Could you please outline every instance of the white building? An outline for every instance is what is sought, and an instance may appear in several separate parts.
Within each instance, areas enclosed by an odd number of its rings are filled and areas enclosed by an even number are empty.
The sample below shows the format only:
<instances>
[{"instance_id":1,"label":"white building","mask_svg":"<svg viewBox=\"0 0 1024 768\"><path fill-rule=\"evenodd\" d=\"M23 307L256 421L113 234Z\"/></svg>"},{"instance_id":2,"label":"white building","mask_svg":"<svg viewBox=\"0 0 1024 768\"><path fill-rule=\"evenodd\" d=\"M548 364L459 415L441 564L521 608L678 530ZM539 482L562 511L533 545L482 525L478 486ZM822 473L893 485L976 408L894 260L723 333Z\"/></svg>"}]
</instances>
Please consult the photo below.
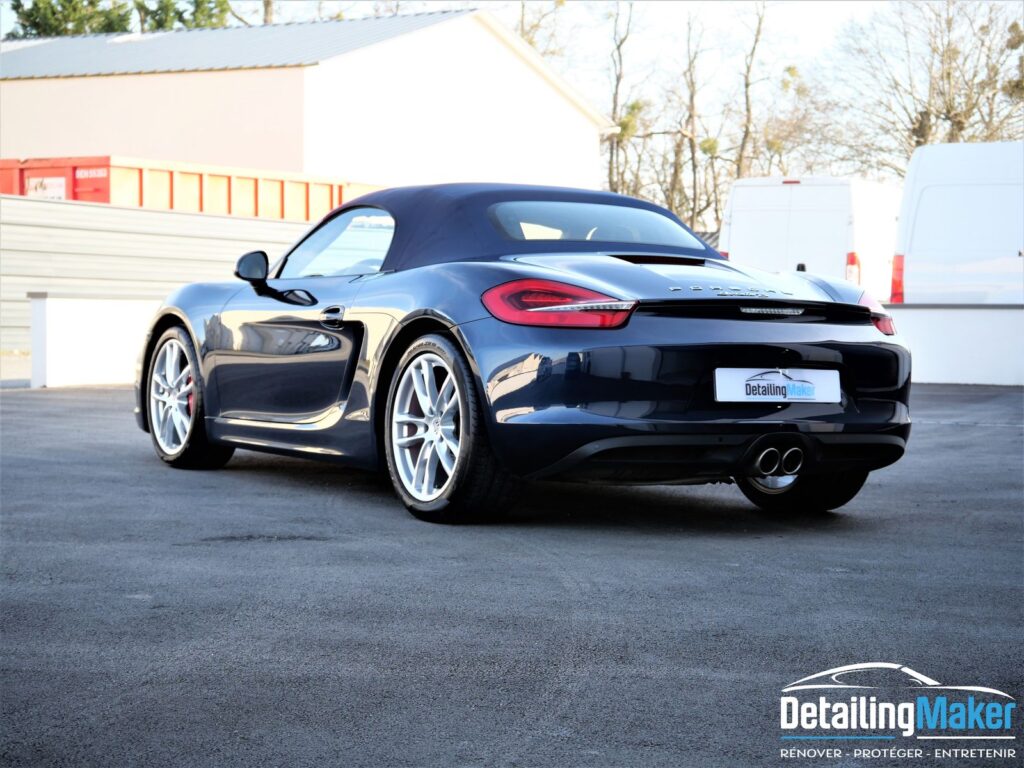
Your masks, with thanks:
<instances>
[{"instance_id":1,"label":"white building","mask_svg":"<svg viewBox=\"0 0 1024 768\"><path fill-rule=\"evenodd\" d=\"M0 47L0 157L8 159L116 155L306 173L382 186L453 181L504 181L596 187L600 184L600 139L609 121L580 98L530 47L484 11L453 11L370 19L141 34L96 35L4 42Z\"/></svg>"}]
</instances>

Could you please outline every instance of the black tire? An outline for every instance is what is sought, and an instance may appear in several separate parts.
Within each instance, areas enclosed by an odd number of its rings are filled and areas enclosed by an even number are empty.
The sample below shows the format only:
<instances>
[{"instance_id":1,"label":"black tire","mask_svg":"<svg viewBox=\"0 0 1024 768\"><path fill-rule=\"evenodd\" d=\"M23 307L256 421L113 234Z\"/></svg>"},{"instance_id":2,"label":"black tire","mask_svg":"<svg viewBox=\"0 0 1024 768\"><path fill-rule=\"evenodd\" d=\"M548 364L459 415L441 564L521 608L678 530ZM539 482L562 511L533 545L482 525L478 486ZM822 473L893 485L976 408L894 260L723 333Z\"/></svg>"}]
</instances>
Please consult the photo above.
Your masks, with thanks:
<instances>
[{"instance_id":1,"label":"black tire","mask_svg":"<svg viewBox=\"0 0 1024 768\"><path fill-rule=\"evenodd\" d=\"M503 517L511 502L513 493L518 483L517 479L505 470L493 452L489 443L478 394L468 362L454 343L444 336L432 334L415 339L403 355L390 382L385 415L384 440L388 472L397 494L411 513L423 521L450 524L492 522ZM460 446L454 469L441 495L430 501L420 501L408 492L399 476L392 436L392 424L396 395L403 374L415 359L428 352L439 356L453 372L460 405Z\"/></svg>"},{"instance_id":2,"label":"black tire","mask_svg":"<svg viewBox=\"0 0 1024 768\"><path fill-rule=\"evenodd\" d=\"M784 490L773 493L763 490L749 478L736 478L737 485L743 494L754 504L763 510L775 513L821 513L841 507L853 499L862 488L868 476L868 472L849 472L845 473L810 475L799 475L791 485Z\"/></svg>"},{"instance_id":3,"label":"black tire","mask_svg":"<svg viewBox=\"0 0 1024 768\"><path fill-rule=\"evenodd\" d=\"M204 386L199 372L200 368L195 350L189 334L179 325L166 330L153 347L149 360L143 394L151 439L156 452L162 461L176 468L189 469L216 469L224 466L232 458L235 448L210 442L205 429L205 413ZM171 340L177 341L183 349L193 375L193 397L191 409L192 418L190 428L182 444L177 450L167 451L160 444L155 433L150 393L157 360L166 343Z\"/></svg>"}]
</instances>

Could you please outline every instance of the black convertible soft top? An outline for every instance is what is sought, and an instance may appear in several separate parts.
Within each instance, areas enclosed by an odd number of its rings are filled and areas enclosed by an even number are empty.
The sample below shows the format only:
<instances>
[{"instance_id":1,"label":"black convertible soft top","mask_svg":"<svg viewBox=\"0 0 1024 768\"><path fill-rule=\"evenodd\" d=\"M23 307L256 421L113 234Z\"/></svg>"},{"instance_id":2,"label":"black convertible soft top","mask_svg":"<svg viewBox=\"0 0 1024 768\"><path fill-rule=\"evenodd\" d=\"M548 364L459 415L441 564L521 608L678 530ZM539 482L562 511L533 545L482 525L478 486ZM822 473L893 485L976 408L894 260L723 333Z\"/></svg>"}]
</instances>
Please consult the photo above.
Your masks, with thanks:
<instances>
[{"instance_id":1,"label":"black convertible soft top","mask_svg":"<svg viewBox=\"0 0 1024 768\"><path fill-rule=\"evenodd\" d=\"M692 233L673 213L654 204L614 193L567 188L489 183L457 183L385 189L362 196L342 206L333 215L356 207L373 206L387 210L396 221L395 235L382 269L398 271L431 264L474 259L491 259L502 255L550 252L638 251L637 243L587 241L516 240L503 236L489 218L489 209L496 203L514 201L555 201L595 203L647 209L667 217ZM658 245L642 245L643 252L719 257L709 246L699 249Z\"/></svg>"}]
</instances>

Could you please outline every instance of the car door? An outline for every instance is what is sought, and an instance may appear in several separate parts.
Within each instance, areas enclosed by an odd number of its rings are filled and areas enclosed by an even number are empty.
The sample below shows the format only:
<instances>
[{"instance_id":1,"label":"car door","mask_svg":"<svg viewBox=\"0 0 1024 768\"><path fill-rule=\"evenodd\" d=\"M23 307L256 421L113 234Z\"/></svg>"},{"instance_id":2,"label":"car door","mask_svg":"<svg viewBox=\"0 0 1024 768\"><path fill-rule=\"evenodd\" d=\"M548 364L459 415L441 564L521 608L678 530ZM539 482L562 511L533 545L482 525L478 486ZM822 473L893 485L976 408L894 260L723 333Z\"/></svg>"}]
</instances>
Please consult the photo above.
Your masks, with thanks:
<instances>
[{"instance_id":1,"label":"car door","mask_svg":"<svg viewBox=\"0 0 1024 768\"><path fill-rule=\"evenodd\" d=\"M389 213L377 208L361 207L344 211L323 222L288 254L273 279L268 280L265 287L246 286L227 303L218 317L218 328L208 329L207 340L214 357L211 376L217 399L217 412L220 417L278 422L308 422L320 418L343 400L361 338L361 326L347 321L345 316L361 285L359 277L379 271L393 236L394 222Z\"/></svg>"}]
</instances>

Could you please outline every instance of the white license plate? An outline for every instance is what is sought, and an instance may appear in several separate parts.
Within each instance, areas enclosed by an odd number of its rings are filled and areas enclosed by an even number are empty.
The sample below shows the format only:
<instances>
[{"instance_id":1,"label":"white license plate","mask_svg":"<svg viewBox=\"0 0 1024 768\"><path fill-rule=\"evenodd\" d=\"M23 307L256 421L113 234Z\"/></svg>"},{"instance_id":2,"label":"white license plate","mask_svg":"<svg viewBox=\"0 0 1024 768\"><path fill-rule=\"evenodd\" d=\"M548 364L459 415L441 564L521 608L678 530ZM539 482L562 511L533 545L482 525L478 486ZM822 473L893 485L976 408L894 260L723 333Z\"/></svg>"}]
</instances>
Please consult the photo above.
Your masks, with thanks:
<instances>
[{"instance_id":1,"label":"white license plate","mask_svg":"<svg viewBox=\"0 0 1024 768\"><path fill-rule=\"evenodd\" d=\"M841 391L838 371L794 368L785 369L771 368L721 368L715 370L715 400L721 402L804 402L837 403L841 402Z\"/></svg>"}]
</instances>

